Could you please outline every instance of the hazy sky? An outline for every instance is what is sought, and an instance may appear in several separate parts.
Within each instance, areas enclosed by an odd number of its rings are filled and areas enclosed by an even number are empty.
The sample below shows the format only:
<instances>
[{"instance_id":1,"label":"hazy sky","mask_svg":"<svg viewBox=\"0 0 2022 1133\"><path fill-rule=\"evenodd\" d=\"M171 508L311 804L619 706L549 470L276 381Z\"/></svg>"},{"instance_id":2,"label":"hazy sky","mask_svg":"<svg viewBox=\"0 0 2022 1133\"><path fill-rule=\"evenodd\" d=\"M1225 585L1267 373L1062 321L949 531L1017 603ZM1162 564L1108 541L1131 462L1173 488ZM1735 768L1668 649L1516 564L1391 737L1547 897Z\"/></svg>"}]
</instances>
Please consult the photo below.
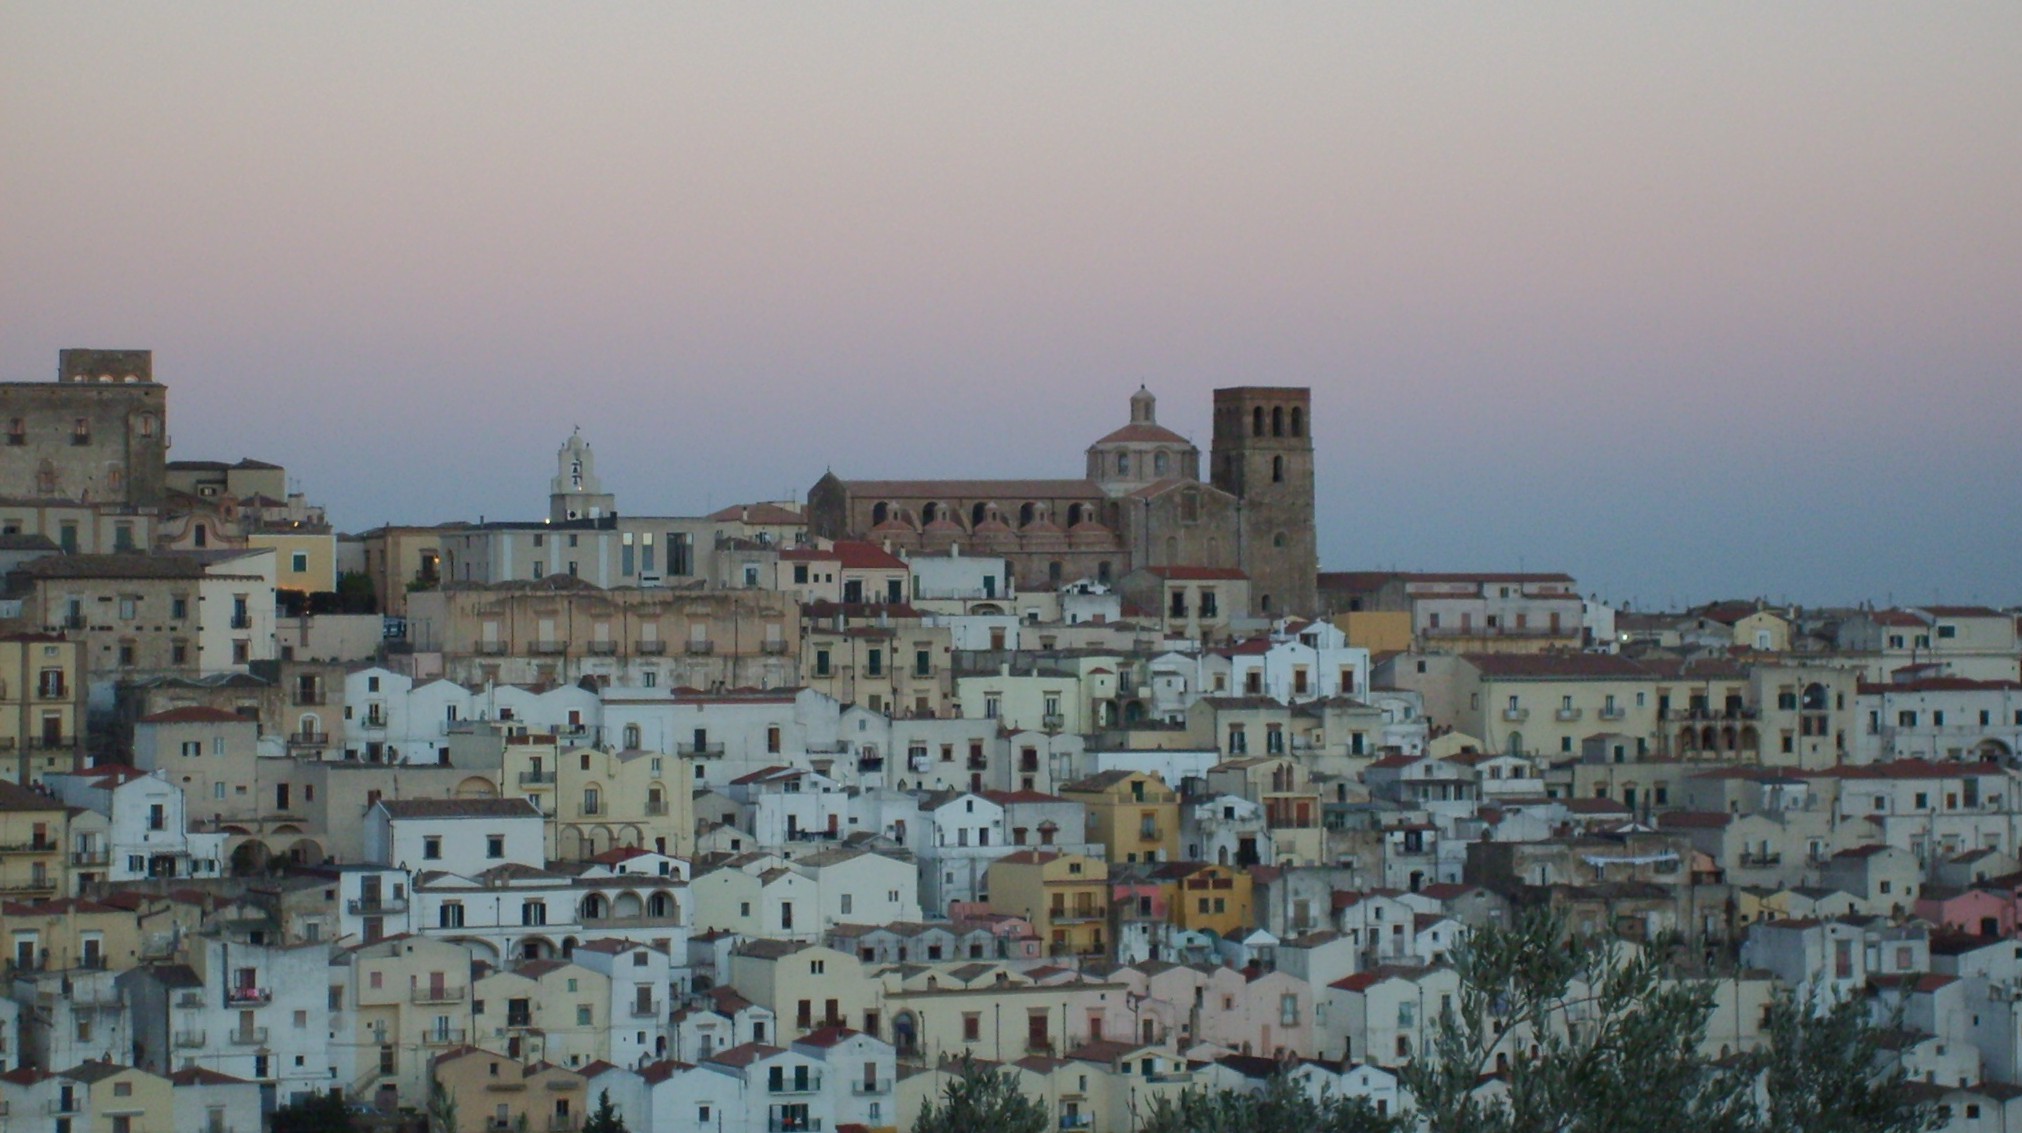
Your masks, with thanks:
<instances>
[{"instance_id":1,"label":"hazy sky","mask_svg":"<svg viewBox=\"0 0 2022 1133\"><path fill-rule=\"evenodd\" d=\"M0 7L0 377L47 380L62 346L150 347L170 392L175 457L283 461L340 526L542 515L555 448L580 424L622 512L670 514L805 491L827 466L852 476L1073 475L1141 380L1160 395L1161 421L1207 444L1209 390L1232 383L1312 385L1326 567L1568 570L1601 594L1646 605L1723 596L2022 602L2022 4L783 4L106 4L12 0Z\"/></svg>"}]
</instances>

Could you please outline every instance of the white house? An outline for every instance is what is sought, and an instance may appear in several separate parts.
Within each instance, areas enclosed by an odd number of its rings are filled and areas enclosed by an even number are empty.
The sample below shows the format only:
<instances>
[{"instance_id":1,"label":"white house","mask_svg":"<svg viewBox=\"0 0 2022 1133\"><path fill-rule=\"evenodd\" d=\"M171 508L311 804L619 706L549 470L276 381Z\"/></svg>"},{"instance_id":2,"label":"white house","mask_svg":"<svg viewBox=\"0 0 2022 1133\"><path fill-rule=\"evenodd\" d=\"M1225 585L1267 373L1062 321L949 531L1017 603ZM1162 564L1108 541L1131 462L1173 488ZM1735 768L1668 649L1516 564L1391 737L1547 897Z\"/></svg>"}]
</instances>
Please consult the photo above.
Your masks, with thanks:
<instances>
[{"instance_id":1,"label":"white house","mask_svg":"<svg viewBox=\"0 0 2022 1133\"><path fill-rule=\"evenodd\" d=\"M418 874L423 871L443 871L471 877L504 863L544 863L543 817L533 803L520 797L518 798L379 799L365 815L364 858L370 863L394 866Z\"/></svg>"},{"instance_id":2,"label":"white house","mask_svg":"<svg viewBox=\"0 0 2022 1133\"><path fill-rule=\"evenodd\" d=\"M982 795L967 792L931 794L920 803L930 832L918 852L923 905L935 915L945 915L951 902L973 902L984 888L983 877L990 863L1014 849L1005 832L1003 806Z\"/></svg>"},{"instance_id":3,"label":"white house","mask_svg":"<svg viewBox=\"0 0 2022 1133\"><path fill-rule=\"evenodd\" d=\"M104 880L116 882L160 878L220 877L224 833L189 833L183 792L160 769L149 773L122 766L104 766L87 771L46 775L43 784L61 801L108 817L108 830L104 845L82 842L70 847L78 866L102 868Z\"/></svg>"}]
</instances>

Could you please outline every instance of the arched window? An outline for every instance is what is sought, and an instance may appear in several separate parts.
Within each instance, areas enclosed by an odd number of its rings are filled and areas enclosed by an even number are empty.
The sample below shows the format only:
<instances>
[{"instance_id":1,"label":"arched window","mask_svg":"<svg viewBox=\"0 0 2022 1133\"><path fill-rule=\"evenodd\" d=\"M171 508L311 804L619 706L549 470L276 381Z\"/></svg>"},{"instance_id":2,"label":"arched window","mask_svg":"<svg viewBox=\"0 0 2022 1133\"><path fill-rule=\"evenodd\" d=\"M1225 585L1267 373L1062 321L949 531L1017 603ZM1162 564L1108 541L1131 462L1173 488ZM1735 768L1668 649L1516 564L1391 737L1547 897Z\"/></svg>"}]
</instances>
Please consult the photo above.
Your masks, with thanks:
<instances>
[{"instance_id":1,"label":"arched window","mask_svg":"<svg viewBox=\"0 0 2022 1133\"><path fill-rule=\"evenodd\" d=\"M1282 456L1274 455L1272 459L1272 473L1271 478L1273 483L1281 483L1284 479L1284 460Z\"/></svg>"},{"instance_id":2,"label":"arched window","mask_svg":"<svg viewBox=\"0 0 2022 1133\"><path fill-rule=\"evenodd\" d=\"M1299 437L1304 435L1303 408L1295 406L1290 409L1290 436Z\"/></svg>"},{"instance_id":3,"label":"arched window","mask_svg":"<svg viewBox=\"0 0 2022 1133\"><path fill-rule=\"evenodd\" d=\"M1117 453L1116 466L1117 474L1121 476L1129 474L1129 453Z\"/></svg>"},{"instance_id":4,"label":"arched window","mask_svg":"<svg viewBox=\"0 0 2022 1133\"><path fill-rule=\"evenodd\" d=\"M1023 527L1031 525L1035 518L1035 505L1031 502L1026 502L1021 505L1019 513L1019 525Z\"/></svg>"},{"instance_id":5,"label":"arched window","mask_svg":"<svg viewBox=\"0 0 2022 1133\"><path fill-rule=\"evenodd\" d=\"M624 725L623 734L623 743L626 750L640 750L642 737L640 726L634 723Z\"/></svg>"},{"instance_id":6,"label":"arched window","mask_svg":"<svg viewBox=\"0 0 2022 1133\"><path fill-rule=\"evenodd\" d=\"M872 513L872 526L883 525L890 518L890 509L888 504L884 502L875 503Z\"/></svg>"},{"instance_id":7,"label":"arched window","mask_svg":"<svg viewBox=\"0 0 2022 1133\"><path fill-rule=\"evenodd\" d=\"M1284 435L1284 407L1273 407L1271 414L1271 434L1275 437L1280 437Z\"/></svg>"},{"instance_id":8,"label":"arched window","mask_svg":"<svg viewBox=\"0 0 2022 1133\"><path fill-rule=\"evenodd\" d=\"M1063 580L1063 563L1059 560L1051 560L1048 565L1048 577L1050 582L1057 584Z\"/></svg>"},{"instance_id":9,"label":"arched window","mask_svg":"<svg viewBox=\"0 0 2022 1133\"><path fill-rule=\"evenodd\" d=\"M1252 428L1253 436L1262 437L1265 432L1265 410L1260 406L1253 409L1252 418Z\"/></svg>"},{"instance_id":10,"label":"arched window","mask_svg":"<svg viewBox=\"0 0 2022 1133\"><path fill-rule=\"evenodd\" d=\"M1070 527L1081 523L1086 517L1082 503L1071 504L1068 510L1068 519Z\"/></svg>"},{"instance_id":11,"label":"arched window","mask_svg":"<svg viewBox=\"0 0 2022 1133\"><path fill-rule=\"evenodd\" d=\"M1168 454L1163 450L1159 450L1154 455L1154 471L1156 475L1163 477L1168 472Z\"/></svg>"},{"instance_id":12,"label":"arched window","mask_svg":"<svg viewBox=\"0 0 2022 1133\"><path fill-rule=\"evenodd\" d=\"M980 502L973 505L971 511L971 522L972 528L983 523L989 513L989 506L985 503Z\"/></svg>"},{"instance_id":13,"label":"arched window","mask_svg":"<svg viewBox=\"0 0 2022 1133\"><path fill-rule=\"evenodd\" d=\"M941 512L940 505L935 502L929 502L922 505L921 516L923 525L935 522L940 516Z\"/></svg>"}]
</instances>

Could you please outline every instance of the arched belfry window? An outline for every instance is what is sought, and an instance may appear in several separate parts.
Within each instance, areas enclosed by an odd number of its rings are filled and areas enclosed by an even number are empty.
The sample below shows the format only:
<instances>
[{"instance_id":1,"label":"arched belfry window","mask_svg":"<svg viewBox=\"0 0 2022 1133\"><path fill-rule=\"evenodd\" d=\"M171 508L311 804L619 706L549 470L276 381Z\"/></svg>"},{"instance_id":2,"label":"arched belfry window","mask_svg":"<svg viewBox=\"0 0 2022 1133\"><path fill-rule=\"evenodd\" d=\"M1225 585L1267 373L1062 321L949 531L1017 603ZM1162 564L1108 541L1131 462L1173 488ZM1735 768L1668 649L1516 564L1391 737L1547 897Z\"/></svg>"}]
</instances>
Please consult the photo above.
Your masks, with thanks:
<instances>
[{"instance_id":1,"label":"arched belfry window","mask_svg":"<svg viewBox=\"0 0 2022 1133\"><path fill-rule=\"evenodd\" d=\"M1272 408L1271 415L1271 436L1280 437L1284 435L1284 410L1281 406Z\"/></svg>"},{"instance_id":2,"label":"arched belfry window","mask_svg":"<svg viewBox=\"0 0 2022 1133\"><path fill-rule=\"evenodd\" d=\"M1253 409L1252 418L1252 428L1253 436L1262 437L1265 433L1265 411L1263 407L1259 406Z\"/></svg>"},{"instance_id":3,"label":"arched belfry window","mask_svg":"<svg viewBox=\"0 0 2022 1133\"><path fill-rule=\"evenodd\" d=\"M1304 435L1303 408L1295 406L1290 409L1290 435L1294 437L1300 437Z\"/></svg>"},{"instance_id":4,"label":"arched belfry window","mask_svg":"<svg viewBox=\"0 0 2022 1133\"><path fill-rule=\"evenodd\" d=\"M1284 481L1284 458L1281 456L1273 456L1272 461L1272 473L1271 478L1274 483Z\"/></svg>"}]
</instances>

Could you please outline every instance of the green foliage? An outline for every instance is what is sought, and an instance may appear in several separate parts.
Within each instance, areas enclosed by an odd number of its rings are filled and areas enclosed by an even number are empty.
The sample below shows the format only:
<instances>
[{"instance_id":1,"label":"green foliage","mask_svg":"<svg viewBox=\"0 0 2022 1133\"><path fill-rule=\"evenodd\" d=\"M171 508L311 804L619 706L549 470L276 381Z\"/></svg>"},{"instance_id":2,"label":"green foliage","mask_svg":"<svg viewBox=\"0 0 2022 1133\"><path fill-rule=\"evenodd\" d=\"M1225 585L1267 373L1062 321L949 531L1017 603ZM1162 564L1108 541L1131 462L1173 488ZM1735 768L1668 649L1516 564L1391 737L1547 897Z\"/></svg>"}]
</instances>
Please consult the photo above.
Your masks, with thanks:
<instances>
[{"instance_id":1,"label":"green foliage","mask_svg":"<svg viewBox=\"0 0 2022 1133\"><path fill-rule=\"evenodd\" d=\"M966 1053L956 1068L957 1077L944 1088L939 1103L928 1101L911 1129L914 1133L1045 1133L1051 1123L1045 1108L1019 1091L1015 1074L978 1066Z\"/></svg>"},{"instance_id":2,"label":"green foliage","mask_svg":"<svg viewBox=\"0 0 2022 1133\"><path fill-rule=\"evenodd\" d=\"M1885 1031L1871 1025L1863 998L1851 995L1831 1004L1784 990L1770 1004L1765 1048L1754 1059L1761 1069L1768 1104L1757 1127L1764 1133L1809 1133L1829 1130L1850 1133L1918 1133L1938 1126L1936 1110L1913 1108L1906 1100L1906 1076L1899 1060L1882 1069Z\"/></svg>"},{"instance_id":3,"label":"green foliage","mask_svg":"<svg viewBox=\"0 0 2022 1133\"><path fill-rule=\"evenodd\" d=\"M582 1133L629 1133L628 1128L613 1106L607 1089L600 1094L599 1103L584 1125Z\"/></svg>"},{"instance_id":4,"label":"green foliage","mask_svg":"<svg viewBox=\"0 0 2022 1133\"><path fill-rule=\"evenodd\" d=\"M1162 1095L1154 1100L1148 1119L1139 1128L1142 1133L1402 1133L1406 1126L1397 1118L1379 1115L1366 1099L1329 1096L1323 1102L1312 1099L1297 1081L1283 1073L1272 1075L1262 1092L1252 1095L1229 1090L1188 1089L1177 1098Z\"/></svg>"},{"instance_id":5,"label":"green foliage","mask_svg":"<svg viewBox=\"0 0 2022 1133\"><path fill-rule=\"evenodd\" d=\"M336 1094L318 1093L310 1096L300 1103L279 1108L272 1115L270 1128L273 1133L350 1133L352 1127L343 1099Z\"/></svg>"},{"instance_id":6,"label":"green foliage","mask_svg":"<svg viewBox=\"0 0 2022 1133\"><path fill-rule=\"evenodd\" d=\"M1430 1050L1400 1074L1429 1133L1528 1133L1563 1130L1602 1133L1912 1133L1929 1128L1930 1114L1901 1089L1900 1075L1879 1071L1880 1036L1856 1001L1824 1014L1800 1010L1788 996L1779 1001L1763 1050L1717 1064L1702 1053L1715 987L1708 981L1675 978L1662 941L1629 956L1613 940L1592 944L1570 939L1560 918L1530 915L1512 927L1479 929L1455 955L1461 985L1455 1006L1443 1015Z\"/></svg>"},{"instance_id":7,"label":"green foliage","mask_svg":"<svg viewBox=\"0 0 2022 1133\"><path fill-rule=\"evenodd\" d=\"M453 1094L446 1090L438 1080L431 1080L426 1109L426 1115L429 1133L458 1133L458 1106Z\"/></svg>"}]
</instances>

